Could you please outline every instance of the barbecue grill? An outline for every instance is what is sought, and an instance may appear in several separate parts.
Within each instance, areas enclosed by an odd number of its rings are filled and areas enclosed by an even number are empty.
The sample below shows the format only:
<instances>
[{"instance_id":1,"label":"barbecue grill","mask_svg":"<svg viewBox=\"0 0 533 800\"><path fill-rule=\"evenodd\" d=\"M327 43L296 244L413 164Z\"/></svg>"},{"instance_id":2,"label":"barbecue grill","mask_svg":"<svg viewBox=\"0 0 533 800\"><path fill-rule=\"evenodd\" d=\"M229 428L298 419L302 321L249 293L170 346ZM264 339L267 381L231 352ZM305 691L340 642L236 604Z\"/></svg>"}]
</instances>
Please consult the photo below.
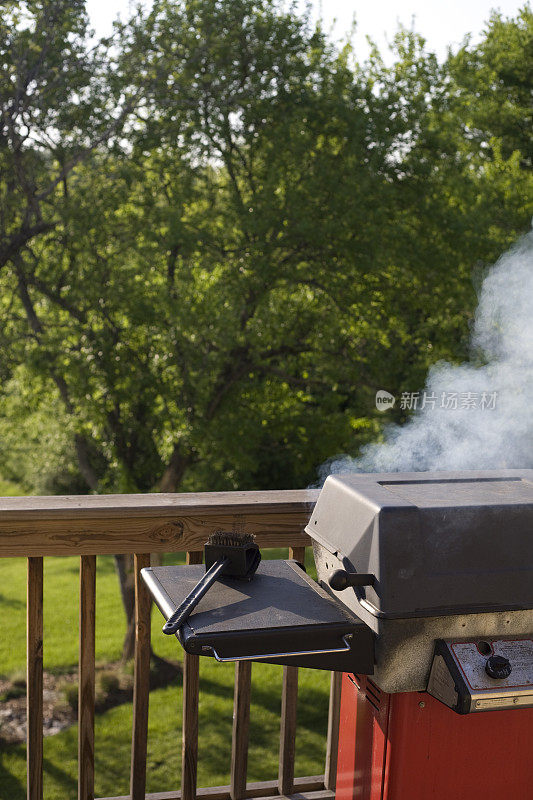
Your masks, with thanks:
<instances>
[{"instance_id":1,"label":"barbecue grill","mask_svg":"<svg viewBox=\"0 0 533 800\"><path fill-rule=\"evenodd\" d=\"M531 636L533 627L533 470L498 472L371 474L331 476L327 479L306 530L314 542L314 553L319 582L339 601L354 613L376 633L376 663L373 681L385 692L425 691L437 639ZM371 585L350 587L336 591L331 586L331 576L338 571L347 574L347 580L361 572L373 578Z\"/></svg>"},{"instance_id":2,"label":"barbecue grill","mask_svg":"<svg viewBox=\"0 0 533 800\"><path fill-rule=\"evenodd\" d=\"M177 634L185 650L225 661L245 659L344 671L342 699L338 789L339 800L362 798L388 800L478 797L527 797L533 778L533 760L525 749L533 727L533 470L336 475L327 478L306 529L313 542L318 584L311 580L295 561L264 561L250 584L227 578L212 588ZM149 568L142 573L166 619L200 578L203 567ZM498 768L488 769L489 759L498 759Z\"/></svg>"}]
</instances>

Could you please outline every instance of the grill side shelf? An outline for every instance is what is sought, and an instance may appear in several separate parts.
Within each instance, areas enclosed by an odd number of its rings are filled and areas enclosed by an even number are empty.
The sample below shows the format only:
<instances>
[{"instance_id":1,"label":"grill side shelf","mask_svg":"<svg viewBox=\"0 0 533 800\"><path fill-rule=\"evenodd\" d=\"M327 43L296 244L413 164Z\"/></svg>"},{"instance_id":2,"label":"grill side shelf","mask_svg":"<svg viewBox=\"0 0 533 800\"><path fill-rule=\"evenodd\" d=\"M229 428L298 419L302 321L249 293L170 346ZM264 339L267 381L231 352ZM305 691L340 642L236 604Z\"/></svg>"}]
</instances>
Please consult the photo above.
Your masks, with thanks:
<instances>
[{"instance_id":1,"label":"grill side shelf","mask_svg":"<svg viewBox=\"0 0 533 800\"><path fill-rule=\"evenodd\" d=\"M262 563L255 578L249 582L227 579L213 586L177 634L186 652L215 658L220 661L247 660L331 670L358 670L370 675L373 671L374 653L374 635L368 627L309 578L293 561L268 561ZM186 594L191 583L197 580L203 567L155 567L142 573L164 617L168 617Z\"/></svg>"}]
</instances>

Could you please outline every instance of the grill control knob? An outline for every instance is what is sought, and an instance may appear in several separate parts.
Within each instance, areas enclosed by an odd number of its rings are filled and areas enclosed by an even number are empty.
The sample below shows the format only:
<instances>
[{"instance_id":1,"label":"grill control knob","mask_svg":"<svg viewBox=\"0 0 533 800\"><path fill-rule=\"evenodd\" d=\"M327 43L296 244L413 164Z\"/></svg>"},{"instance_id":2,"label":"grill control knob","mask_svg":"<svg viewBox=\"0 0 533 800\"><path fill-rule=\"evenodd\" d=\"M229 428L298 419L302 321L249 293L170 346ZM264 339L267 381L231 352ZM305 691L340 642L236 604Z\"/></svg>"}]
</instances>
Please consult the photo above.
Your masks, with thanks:
<instances>
[{"instance_id":1,"label":"grill control knob","mask_svg":"<svg viewBox=\"0 0 533 800\"><path fill-rule=\"evenodd\" d=\"M485 667L485 671L491 678L498 679L503 679L508 677L512 670L511 663L506 657L498 655L492 655L487 660Z\"/></svg>"}]
</instances>

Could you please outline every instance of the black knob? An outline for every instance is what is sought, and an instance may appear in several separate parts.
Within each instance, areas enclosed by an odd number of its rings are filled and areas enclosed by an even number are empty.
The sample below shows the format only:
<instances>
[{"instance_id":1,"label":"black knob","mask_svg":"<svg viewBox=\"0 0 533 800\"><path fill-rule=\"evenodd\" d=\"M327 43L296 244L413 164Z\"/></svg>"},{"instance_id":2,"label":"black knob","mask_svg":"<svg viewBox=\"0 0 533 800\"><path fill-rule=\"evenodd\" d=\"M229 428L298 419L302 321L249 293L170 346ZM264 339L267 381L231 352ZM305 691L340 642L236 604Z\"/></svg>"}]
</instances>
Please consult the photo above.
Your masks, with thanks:
<instances>
[{"instance_id":1,"label":"black knob","mask_svg":"<svg viewBox=\"0 0 533 800\"><path fill-rule=\"evenodd\" d=\"M503 679L508 677L512 670L511 663L506 657L498 655L492 655L487 660L485 667L485 671L491 678L498 679Z\"/></svg>"}]
</instances>

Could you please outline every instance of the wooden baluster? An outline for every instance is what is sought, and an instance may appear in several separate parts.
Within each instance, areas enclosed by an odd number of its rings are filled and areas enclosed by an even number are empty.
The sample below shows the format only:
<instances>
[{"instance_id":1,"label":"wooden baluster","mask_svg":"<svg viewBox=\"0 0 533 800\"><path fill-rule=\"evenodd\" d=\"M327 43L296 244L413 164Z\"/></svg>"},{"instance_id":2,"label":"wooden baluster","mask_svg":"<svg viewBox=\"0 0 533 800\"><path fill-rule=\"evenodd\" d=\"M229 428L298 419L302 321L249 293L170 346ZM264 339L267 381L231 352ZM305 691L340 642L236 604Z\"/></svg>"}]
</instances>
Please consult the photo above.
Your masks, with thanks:
<instances>
[{"instance_id":1,"label":"wooden baluster","mask_svg":"<svg viewBox=\"0 0 533 800\"><path fill-rule=\"evenodd\" d=\"M246 791L250 711L251 689L251 677L252 663L247 661L236 662L235 669L235 681L232 742L230 790L231 800L241 800L245 797Z\"/></svg>"},{"instance_id":2,"label":"wooden baluster","mask_svg":"<svg viewBox=\"0 0 533 800\"><path fill-rule=\"evenodd\" d=\"M289 547L289 558L297 561L305 565L305 550L306 550L305 546L300 546L296 547Z\"/></svg>"},{"instance_id":3,"label":"wooden baluster","mask_svg":"<svg viewBox=\"0 0 533 800\"><path fill-rule=\"evenodd\" d=\"M326 789L335 791L336 785L337 761L338 752L339 734L340 706L342 678L342 673L338 672L332 672L331 677L328 722L327 744L326 755L324 784Z\"/></svg>"},{"instance_id":4,"label":"wooden baluster","mask_svg":"<svg viewBox=\"0 0 533 800\"><path fill-rule=\"evenodd\" d=\"M183 665L183 690L182 741L182 765L181 800L195 800L197 784L198 738L198 706L199 684L199 657L184 652ZM186 564L202 564L203 551L189 551L187 555Z\"/></svg>"},{"instance_id":5,"label":"wooden baluster","mask_svg":"<svg viewBox=\"0 0 533 800\"><path fill-rule=\"evenodd\" d=\"M280 795L287 795L292 793L294 788L295 743L296 731L298 685L298 668L285 666L283 670L282 701L281 715L278 787ZM304 564L305 560L305 546L289 547L289 557Z\"/></svg>"},{"instance_id":6,"label":"wooden baluster","mask_svg":"<svg viewBox=\"0 0 533 800\"><path fill-rule=\"evenodd\" d=\"M146 784L146 767L148 724L150 670L151 636L151 622L150 618L151 606L151 598L140 573L141 569L150 565L150 554L134 554L135 589L135 640L133 714L130 783L130 790L131 800L145 800Z\"/></svg>"},{"instance_id":7,"label":"wooden baluster","mask_svg":"<svg viewBox=\"0 0 533 800\"><path fill-rule=\"evenodd\" d=\"M94 716L95 694L95 609L96 587L96 555L81 556L80 565L79 653L78 735L78 800L93 800L94 796Z\"/></svg>"},{"instance_id":8,"label":"wooden baluster","mask_svg":"<svg viewBox=\"0 0 533 800\"><path fill-rule=\"evenodd\" d=\"M279 760L278 787L280 795L289 795L293 792L294 786L295 744L297 709L298 681L298 667L286 666L283 669L282 702L281 711L280 742Z\"/></svg>"},{"instance_id":9,"label":"wooden baluster","mask_svg":"<svg viewBox=\"0 0 533 800\"><path fill-rule=\"evenodd\" d=\"M42 800L43 794L43 559L39 557L30 557L27 561L27 796L28 800Z\"/></svg>"}]
</instances>

